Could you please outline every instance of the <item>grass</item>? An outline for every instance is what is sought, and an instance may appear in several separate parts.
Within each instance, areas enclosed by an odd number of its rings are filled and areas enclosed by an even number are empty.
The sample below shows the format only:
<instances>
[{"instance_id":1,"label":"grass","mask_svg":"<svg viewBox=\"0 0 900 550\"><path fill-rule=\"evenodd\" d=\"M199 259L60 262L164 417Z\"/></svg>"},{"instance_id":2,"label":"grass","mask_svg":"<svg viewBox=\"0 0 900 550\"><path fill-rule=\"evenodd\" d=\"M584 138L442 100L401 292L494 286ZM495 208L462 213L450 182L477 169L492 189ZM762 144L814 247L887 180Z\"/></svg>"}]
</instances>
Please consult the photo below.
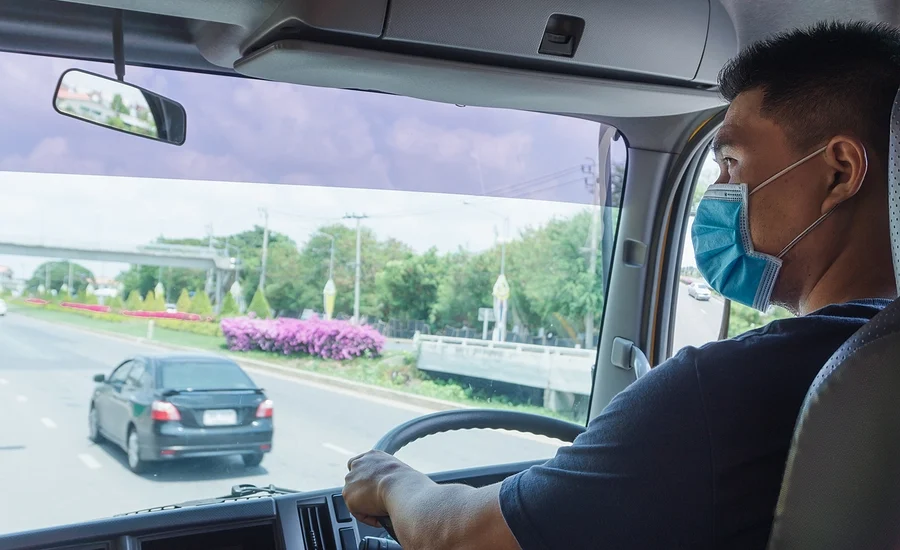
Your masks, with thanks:
<instances>
[{"instance_id":1,"label":"grass","mask_svg":"<svg viewBox=\"0 0 900 550\"><path fill-rule=\"evenodd\" d=\"M416 359L412 352L388 351L376 358L361 357L348 361L337 361L305 356L287 356L278 353L257 351L243 352L228 352L222 336L213 336L164 328L155 324L152 341L221 354L237 359L249 358L272 363L280 366L337 377L417 395L458 403L467 406L507 409L570 420L567 416L536 405L514 402L505 396L493 394L459 381L434 379L415 367ZM69 325L90 330L101 331L134 337L147 338L148 320L117 316L105 317L100 314L91 315L80 312L10 302L9 307L14 313L51 322Z\"/></svg>"}]
</instances>

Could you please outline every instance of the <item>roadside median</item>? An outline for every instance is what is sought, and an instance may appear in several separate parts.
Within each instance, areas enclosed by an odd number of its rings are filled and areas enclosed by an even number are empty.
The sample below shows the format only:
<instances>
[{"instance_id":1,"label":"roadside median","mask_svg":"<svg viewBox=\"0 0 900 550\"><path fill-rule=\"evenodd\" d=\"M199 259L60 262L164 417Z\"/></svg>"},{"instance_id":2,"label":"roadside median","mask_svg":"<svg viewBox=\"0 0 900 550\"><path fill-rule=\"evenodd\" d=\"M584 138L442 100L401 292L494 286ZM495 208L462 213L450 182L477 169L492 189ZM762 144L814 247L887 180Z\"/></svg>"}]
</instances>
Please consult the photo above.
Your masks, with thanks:
<instances>
[{"instance_id":1,"label":"roadside median","mask_svg":"<svg viewBox=\"0 0 900 550\"><path fill-rule=\"evenodd\" d=\"M146 320L131 319L113 322L104 317L98 318L86 311L67 311L10 303L12 313L94 334L163 349L202 353L214 353L229 357L248 369L286 376L309 383L335 388L369 397L376 397L430 411L483 407L518 410L546 415L551 413L542 407L498 402L489 396L474 395L476 390L451 381L435 380L416 368L416 354L406 351L387 351L377 357L363 357L342 361L305 356L284 356L276 353L255 351L233 352L226 349L221 336L176 330L157 322L152 325Z\"/></svg>"}]
</instances>

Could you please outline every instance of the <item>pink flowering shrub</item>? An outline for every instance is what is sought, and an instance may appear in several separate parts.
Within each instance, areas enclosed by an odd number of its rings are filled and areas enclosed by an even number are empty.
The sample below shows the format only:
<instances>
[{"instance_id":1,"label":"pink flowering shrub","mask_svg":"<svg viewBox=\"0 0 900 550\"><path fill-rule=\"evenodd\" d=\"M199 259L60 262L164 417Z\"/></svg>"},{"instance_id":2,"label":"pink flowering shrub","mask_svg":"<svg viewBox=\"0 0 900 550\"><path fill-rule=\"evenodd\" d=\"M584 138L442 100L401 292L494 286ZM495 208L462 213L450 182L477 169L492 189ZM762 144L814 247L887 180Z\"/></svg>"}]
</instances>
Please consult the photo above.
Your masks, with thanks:
<instances>
[{"instance_id":1,"label":"pink flowering shrub","mask_svg":"<svg viewBox=\"0 0 900 550\"><path fill-rule=\"evenodd\" d=\"M45 305L49 304L49 301L43 299L35 298L29 298L25 300L25 303L33 305Z\"/></svg>"},{"instance_id":2,"label":"pink flowering shrub","mask_svg":"<svg viewBox=\"0 0 900 550\"><path fill-rule=\"evenodd\" d=\"M225 337L228 348L233 351L247 351L256 350L276 352L286 355L309 355L326 359L345 360L367 355L372 356L380 354L385 342L384 337L373 328L365 325L357 326L345 321L313 319L302 320L283 318L272 320L257 319L248 317L222 319L221 324L222 332Z\"/></svg>"}]
</instances>

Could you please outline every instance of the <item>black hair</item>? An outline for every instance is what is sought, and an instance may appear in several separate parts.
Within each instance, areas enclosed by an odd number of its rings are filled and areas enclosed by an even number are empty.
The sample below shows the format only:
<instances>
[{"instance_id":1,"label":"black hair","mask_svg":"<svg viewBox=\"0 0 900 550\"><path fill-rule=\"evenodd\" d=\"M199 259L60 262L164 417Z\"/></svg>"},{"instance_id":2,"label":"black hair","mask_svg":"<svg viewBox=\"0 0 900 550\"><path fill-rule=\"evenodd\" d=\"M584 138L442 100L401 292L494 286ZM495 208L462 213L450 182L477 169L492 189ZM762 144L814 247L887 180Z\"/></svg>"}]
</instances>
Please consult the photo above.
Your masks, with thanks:
<instances>
[{"instance_id":1,"label":"black hair","mask_svg":"<svg viewBox=\"0 0 900 550\"><path fill-rule=\"evenodd\" d=\"M797 149L810 149L841 133L847 133L860 139L883 159L888 157L889 120L894 99L900 85L900 30L890 25L865 22L823 22L808 28L789 31L750 45L725 65L719 74L719 89L724 98L730 102L743 92L759 89L763 92L762 115L782 126L788 138Z\"/></svg>"}]
</instances>

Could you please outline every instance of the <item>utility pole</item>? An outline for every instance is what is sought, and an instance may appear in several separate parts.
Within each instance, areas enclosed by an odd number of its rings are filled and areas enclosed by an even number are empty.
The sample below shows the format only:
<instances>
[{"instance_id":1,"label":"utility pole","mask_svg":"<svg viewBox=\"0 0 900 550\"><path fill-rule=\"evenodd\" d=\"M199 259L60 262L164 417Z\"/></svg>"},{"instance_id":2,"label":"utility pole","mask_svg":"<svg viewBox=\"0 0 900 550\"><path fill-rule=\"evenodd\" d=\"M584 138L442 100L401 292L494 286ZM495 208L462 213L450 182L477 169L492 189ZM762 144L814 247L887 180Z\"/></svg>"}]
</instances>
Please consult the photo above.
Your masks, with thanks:
<instances>
[{"instance_id":1,"label":"utility pole","mask_svg":"<svg viewBox=\"0 0 900 550\"><path fill-rule=\"evenodd\" d=\"M262 207L258 209L260 213L264 218L264 229L260 276L258 288L264 292L265 288L265 284L267 264L268 245L269 233L269 227L268 223L269 217L268 209Z\"/></svg>"},{"instance_id":2,"label":"utility pole","mask_svg":"<svg viewBox=\"0 0 900 550\"><path fill-rule=\"evenodd\" d=\"M355 214L351 215L344 215L344 219L356 219L356 250L355 273L354 304L353 324L359 324L360 318L360 290L361 268L361 220L368 216Z\"/></svg>"}]
</instances>

